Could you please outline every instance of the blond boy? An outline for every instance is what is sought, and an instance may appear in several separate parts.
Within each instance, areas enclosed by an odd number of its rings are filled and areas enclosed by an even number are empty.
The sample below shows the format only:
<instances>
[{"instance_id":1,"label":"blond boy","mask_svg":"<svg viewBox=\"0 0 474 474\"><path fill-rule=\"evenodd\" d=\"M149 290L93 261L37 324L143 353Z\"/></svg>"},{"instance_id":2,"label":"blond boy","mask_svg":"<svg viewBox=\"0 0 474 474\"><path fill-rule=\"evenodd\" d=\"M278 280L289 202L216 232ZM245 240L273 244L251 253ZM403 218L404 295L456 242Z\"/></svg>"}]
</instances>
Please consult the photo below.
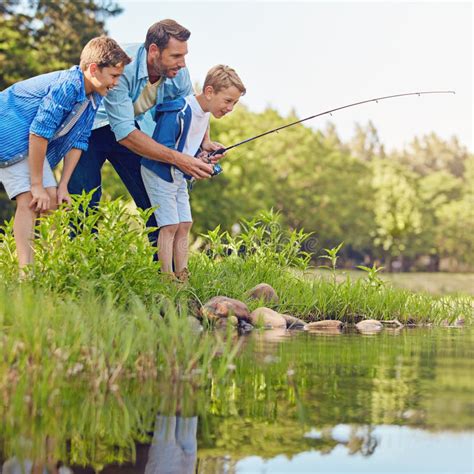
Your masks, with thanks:
<instances>
[{"instance_id":1,"label":"blond boy","mask_svg":"<svg viewBox=\"0 0 474 474\"><path fill-rule=\"evenodd\" d=\"M197 156L209 125L210 115L220 119L232 110L246 90L236 71L227 66L217 65L208 72L201 93L166 102L156 107L156 126L153 138L158 142L170 148L191 156ZM152 206L158 206L155 214L160 231L158 241L158 253L163 273L172 273L174 268L177 279L187 280L188 239L192 221L187 182L191 178L178 168L169 164L142 158L141 174Z\"/></svg>"},{"instance_id":2,"label":"blond boy","mask_svg":"<svg viewBox=\"0 0 474 474\"><path fill-rule=\"evenodd\" d=\"M79 65L66 70L51 72L15 84L0 93L0 179L10 199L16 200L17 206L14 224L14 232L20 269L33 262L32 238L35 219L39 213L54 210L61 202L71 202L66 186L83 150L87 150L89 136L97 109L103 98L117 83L125 65L131 60L115 41L106 37L99 37L91 40L82 51ZM64 157L64 166L59 184L55 180L52 170Z\"/></svg>"}]
</instances>

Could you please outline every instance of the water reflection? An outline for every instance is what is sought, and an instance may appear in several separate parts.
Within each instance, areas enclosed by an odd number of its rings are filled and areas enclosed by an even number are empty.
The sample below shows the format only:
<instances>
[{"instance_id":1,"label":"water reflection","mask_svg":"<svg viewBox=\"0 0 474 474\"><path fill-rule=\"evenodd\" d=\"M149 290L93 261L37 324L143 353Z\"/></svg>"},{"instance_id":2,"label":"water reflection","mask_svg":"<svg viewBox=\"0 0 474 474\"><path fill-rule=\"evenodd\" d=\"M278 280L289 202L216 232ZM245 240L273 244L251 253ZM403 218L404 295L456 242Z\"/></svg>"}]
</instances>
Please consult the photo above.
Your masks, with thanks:
<instances>
[{"instance_id":1,"label":"water reflection","mask_svg":"<svg viewBox=\"0 0 474 474\"><path fill-rule=\"evenodd\" d=\"M203 387L190 382L160 383L131 380L114 391L90 387L84 380L51 388L47 378L31 383L26 372L13 393L1 386L4 404L0 409L0 434L3 474L20 472L33 473L87 474L95 472L123 474L259 472L270 462L273 472L284 472L312 453L311 462L321 470L345 456L360 460L361 469L383 465L383 457L404 460L407 448L416 452L429 445L430 433L437 434L436 440L445 439L443 448L434 448L429 460L435 467L437 457L448 456L454 472L462 457L459 443L456 460L451 444L456 435L471 437L474 426L473 402L473 330L406 330L367 337L349 333L329 337L298 332L260 332L246 337L244 347L235 362L235 369L224 379L210 378ZM413 436L414 432L426 433L427 439Z\"/></svg>"},{"instance_id":2,"label":"water reflection","mask_svg":"<svg viewBox=\"0 0 474 474\"><path fill-rule=\"evenodd\" d=\"M194 474L195 468L197 457L197 431L198 417L168 416L158 415L157 417L155 429L148 455L148 461L145 468L145 474Z\"/></svg>"}]
</instances>

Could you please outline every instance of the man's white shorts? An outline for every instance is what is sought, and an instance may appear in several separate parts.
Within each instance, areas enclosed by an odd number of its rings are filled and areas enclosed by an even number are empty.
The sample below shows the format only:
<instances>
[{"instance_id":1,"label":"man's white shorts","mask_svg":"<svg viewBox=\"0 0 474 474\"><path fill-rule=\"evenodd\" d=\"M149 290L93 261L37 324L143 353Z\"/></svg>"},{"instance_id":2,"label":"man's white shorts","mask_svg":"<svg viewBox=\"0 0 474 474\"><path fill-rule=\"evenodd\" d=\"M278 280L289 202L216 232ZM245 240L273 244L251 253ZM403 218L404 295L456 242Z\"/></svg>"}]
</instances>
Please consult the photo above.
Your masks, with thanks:
<instances>
[{"instance_id":1,"label":"man's white shorts","mask_svg":"<svg viewBox=\"0 0 474 474\"><path fill-rule=\"evenodd\" d=\"M174 181L170 183L164 180L152 171L141 165L141 173L143 181L151 203L152 207L159 206L155 211L156 220L159 227L178 224L184 222L192 222L192 218L187 183L182 172L175 168L171 169L174 176Z\"/></svg>"},{"instance_id":2,"label":"man's white shorts","mask_svg":"<svg viewBox=\"0 0 474 474\"><path fill-rule=\"evenodd\" d=\"M29 192L31 189L30 172L27 158L13 165L4 168L0 168L0 181L3 185L8 196L12 200L22 193ZM43 184L44 188L53 187L57 187L57 183L47 159L45 159L43 167Z\"/></svg>"}]
</instances>

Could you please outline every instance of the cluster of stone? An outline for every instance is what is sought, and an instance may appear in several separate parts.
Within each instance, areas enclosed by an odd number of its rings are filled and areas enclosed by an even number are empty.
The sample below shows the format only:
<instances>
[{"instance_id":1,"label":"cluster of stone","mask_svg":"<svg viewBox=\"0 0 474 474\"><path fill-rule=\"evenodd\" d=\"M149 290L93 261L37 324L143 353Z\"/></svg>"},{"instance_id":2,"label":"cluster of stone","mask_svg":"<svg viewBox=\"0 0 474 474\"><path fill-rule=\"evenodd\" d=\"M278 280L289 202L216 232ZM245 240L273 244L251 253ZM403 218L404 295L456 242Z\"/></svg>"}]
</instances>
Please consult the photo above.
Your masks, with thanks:
<instances>
[{"instance_id":1,"label":"cluster of stone","mask_svg":"<svg viewBox=\"0 0 474 474\"><path fill-rule=\"evenodd\" d=\"M244 302L224 296L216 296L211 299L200 308L198 315L199 319L218 327L224 327L230 324L244 331L250 331L254 328L275 329L304 330L313 332L332 333L341 333L345 326L343 322L338 320L324 320L307 323L299 318L287 314L283 314L265 306L259 307L251 312ZM279 303L279 298L275 290L269 284L261 283L249 291L248 296L265 304L275 305ZM358 322L355 327L359 333L372 334L380 332L383 328L382 322L370 319ZM398 325L403 326L397 321Z\"/></svg>"}]
</instances>

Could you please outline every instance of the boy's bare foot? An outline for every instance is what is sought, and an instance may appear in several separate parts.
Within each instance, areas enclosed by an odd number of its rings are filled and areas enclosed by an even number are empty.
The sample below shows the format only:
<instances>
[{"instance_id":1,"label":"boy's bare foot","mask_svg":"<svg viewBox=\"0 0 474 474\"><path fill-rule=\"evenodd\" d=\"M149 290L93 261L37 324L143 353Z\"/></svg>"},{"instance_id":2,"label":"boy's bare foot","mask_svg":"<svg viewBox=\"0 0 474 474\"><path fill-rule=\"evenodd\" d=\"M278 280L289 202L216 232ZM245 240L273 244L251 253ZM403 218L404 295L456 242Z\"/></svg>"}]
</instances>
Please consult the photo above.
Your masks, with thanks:
<instances>
[{"instance_id":1,"label":"boy's bare foot","mask_svg":"<svg viewBox=\"0 0 474 474\"><path fill-rule=\"evenodd\" d=\"M175 273L175 276L178 281L183 283L187 283L189 281L190 273L188 269L186 268L185 268L180 271Z\"/></svg>"}]
</instances>

